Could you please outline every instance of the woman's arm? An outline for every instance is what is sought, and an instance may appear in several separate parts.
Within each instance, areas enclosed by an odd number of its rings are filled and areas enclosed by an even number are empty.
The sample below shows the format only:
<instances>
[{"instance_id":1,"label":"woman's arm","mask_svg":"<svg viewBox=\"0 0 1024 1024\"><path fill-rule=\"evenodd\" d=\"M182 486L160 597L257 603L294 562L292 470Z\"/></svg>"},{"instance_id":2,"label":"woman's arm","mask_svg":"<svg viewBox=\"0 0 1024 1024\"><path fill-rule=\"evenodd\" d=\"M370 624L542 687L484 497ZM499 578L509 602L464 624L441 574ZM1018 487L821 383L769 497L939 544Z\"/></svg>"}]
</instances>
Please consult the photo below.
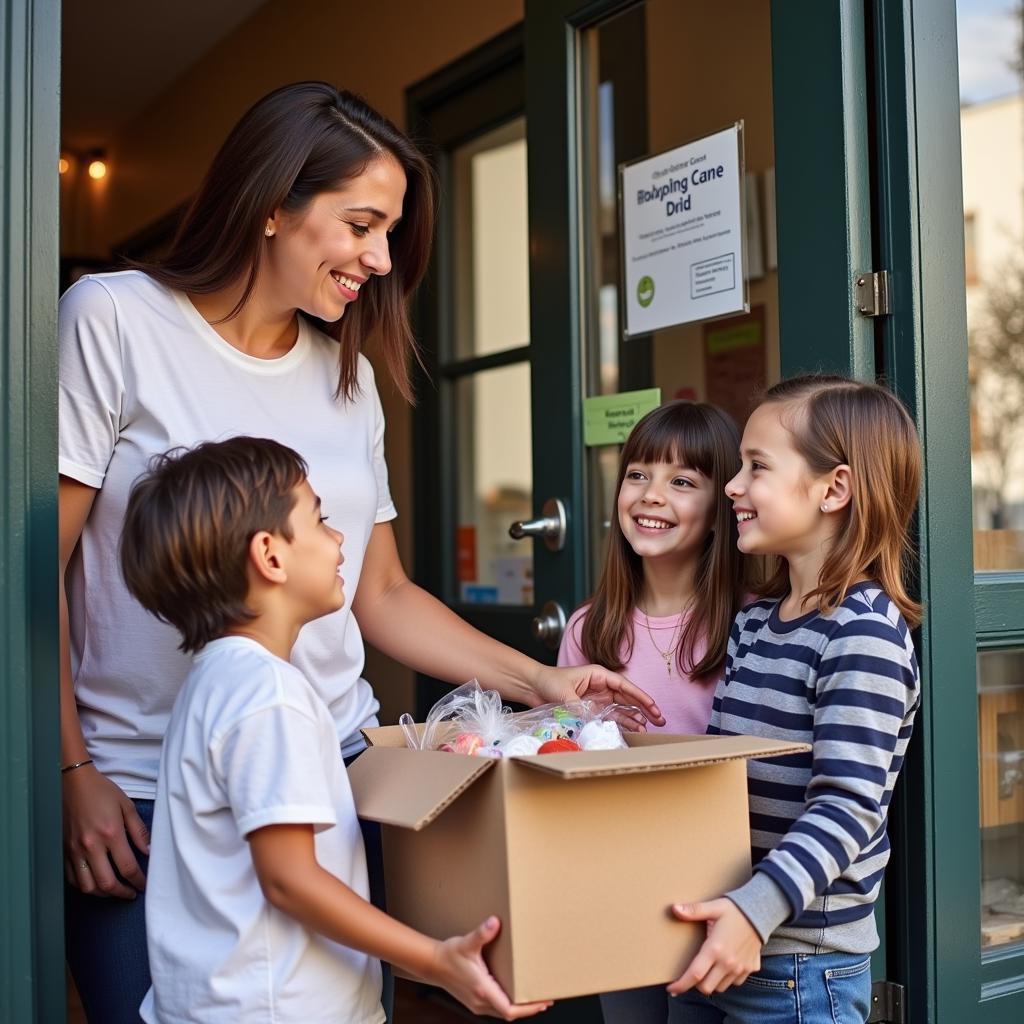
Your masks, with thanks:
<instances>
[{"instance_id":1,"label":"woman's arm","mask_svg":"<svg viewBox=\"0 0 1024 1024\"><path fill-rule=\"evenodd\" d=\"M505 698L532 706L584 697L604 703L612 702L640 706L655 725L665 722L652 698L617 673L592 665L569 668L548 667L476 630L431 595L410 581L402 568L390 523L374 526L352 608L364 638L376 648L417 671L457 684L476 677L484 687L496 690Z\"/></svg>"},{"instance_id":2,"label":"woman's arm","mask_svg":"<svg viewBox=\"0 0 1024 1024\"><path fill-rule=\"evenodd\" d=\"M137 847L148 852L148 837L145 826L130 799L115 785L90 764L62 774L64 821L65 871L68 882L85 892L98 893L130 899L145 887L145 878L127 841L126 829ZM78 715L71 668L68 607L65 582L68 565L76 549L93 504L97 490L63 475L59 482L59 525L60 725L62 767L89 759ZM128 884L120 882L114 872L111 860L121 876Z\"/></svg>"}]
</instances>

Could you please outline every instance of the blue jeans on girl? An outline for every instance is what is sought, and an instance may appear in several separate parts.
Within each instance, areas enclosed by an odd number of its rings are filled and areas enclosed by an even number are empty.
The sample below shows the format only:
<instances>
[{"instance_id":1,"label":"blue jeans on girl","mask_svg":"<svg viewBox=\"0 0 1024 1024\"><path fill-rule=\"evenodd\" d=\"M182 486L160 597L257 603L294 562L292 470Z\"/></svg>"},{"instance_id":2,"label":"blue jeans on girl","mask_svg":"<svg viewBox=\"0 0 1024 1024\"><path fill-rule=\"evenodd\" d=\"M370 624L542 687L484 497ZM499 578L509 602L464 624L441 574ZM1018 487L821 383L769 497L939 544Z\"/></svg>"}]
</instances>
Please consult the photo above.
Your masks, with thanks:
<instances>
[{"instance_id":1,"label":"blue jeans on girl","mask_svg":"<svg viewBox=\"0 0 1024 1024\"><path fill-rule=\"evenodd\" d=\"M670 997L661 986L601 995L605 1024L770 1024L864 1024L871 1010L871 958L863 954L830 953L763 956L761 969L750 976L744 984L710 996L693 991L678 997Z\"/></svg>"}]
</instances>

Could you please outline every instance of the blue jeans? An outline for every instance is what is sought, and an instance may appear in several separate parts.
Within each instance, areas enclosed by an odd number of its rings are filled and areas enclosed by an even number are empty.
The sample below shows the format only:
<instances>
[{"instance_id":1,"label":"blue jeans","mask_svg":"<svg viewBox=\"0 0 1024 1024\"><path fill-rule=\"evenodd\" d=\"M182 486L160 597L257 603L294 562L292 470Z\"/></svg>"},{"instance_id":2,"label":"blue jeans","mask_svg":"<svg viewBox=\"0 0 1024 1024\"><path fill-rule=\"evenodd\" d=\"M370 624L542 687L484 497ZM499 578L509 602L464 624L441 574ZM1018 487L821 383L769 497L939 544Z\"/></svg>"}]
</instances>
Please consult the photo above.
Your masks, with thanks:
<instances>
[{"instance_id":1,"label":"blue jeans","mask_svg":"<svg viewBox=\"0 0 1024 1024\"><path fill-rule=\"evenodd\" d=\"M606 1024L703 1024L865 1024L869 1014L871 1001L870 957L864 954L830 953L763 956L761 969L750 976L744 984L710 996L693 991L678 997L669 997L662 986L602 995L601 1000Z\"/></svg>"},{"instance_id":2,"label":"blue jeans","mask_svg":"<svg viewBox=\"0 0 1024 1024\"><path fill-rule=\"evenodd\" d=\"M140 893L133 901L84 894L76 888L65 885L65 937L67 961L80 996L87 1019L94 1024L140 1024L139 1007L150 983L146 940L144 894ZM134 800L134 804L147 829L152 830L154 800ZM148 871L148 857L133 846L133 850L143 872Z\"/></svg>"}]
</instances>

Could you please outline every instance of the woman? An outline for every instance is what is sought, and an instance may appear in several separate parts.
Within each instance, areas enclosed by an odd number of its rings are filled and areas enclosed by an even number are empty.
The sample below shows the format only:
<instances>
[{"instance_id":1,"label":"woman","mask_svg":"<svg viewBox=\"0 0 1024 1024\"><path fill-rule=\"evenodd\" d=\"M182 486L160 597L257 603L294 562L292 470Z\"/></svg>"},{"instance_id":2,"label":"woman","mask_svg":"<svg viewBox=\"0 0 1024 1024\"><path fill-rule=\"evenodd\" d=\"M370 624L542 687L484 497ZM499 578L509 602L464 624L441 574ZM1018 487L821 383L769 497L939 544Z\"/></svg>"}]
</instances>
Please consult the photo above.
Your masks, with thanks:
<instances>
[{"instance_id":1,"label":"woman","mask_svg":"<svg viewBox=\"0 0 1024 1024\"><path fill-rule=\"evenodd\" d=\"M219 151L164 261L84 279L67 292L60 306L60 383L61 717L68 955L88 1016L105 1024L133 1021L148 984L141 894L160 743L175 693L189 666L172 629L148 616L129 596L117 570L116 553L128 488L155 452L237 433L271 437L300 451L331 523L345 535L345 580L352 604L304 629L293 659L317 687L345 734L339 736L343 756L357 755L363 743L351 723L374 724L378 704L361 672L364 640L418 671L459 683L474 676L512 700L533 704L578 694L639 704L660 721L654 703L620 676L599 668L555 669L540 664L476 631L406 577L396 550L383 446L384 422L372 370L359 349L371 336L381 347L389 375L401 394L411 399L408 354L415 351L405 303L427 267L435 195L429 164L397 129L360 100L321 82L279 88L248 110Z\"/></svg>"}]
</instances>

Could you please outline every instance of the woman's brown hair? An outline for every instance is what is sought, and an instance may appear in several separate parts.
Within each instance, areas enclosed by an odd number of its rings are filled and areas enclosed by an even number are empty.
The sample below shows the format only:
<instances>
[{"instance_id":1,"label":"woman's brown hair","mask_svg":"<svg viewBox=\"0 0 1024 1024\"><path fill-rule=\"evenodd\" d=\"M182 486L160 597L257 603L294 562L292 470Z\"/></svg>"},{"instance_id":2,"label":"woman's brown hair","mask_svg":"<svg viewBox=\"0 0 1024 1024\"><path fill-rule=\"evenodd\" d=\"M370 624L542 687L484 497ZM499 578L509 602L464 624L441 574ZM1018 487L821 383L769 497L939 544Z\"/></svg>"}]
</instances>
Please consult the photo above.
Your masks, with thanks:
<instances>
[{"instance_id":1,"label":"woman's brown hair","mask_svg":"<svg viewBox=\"0 0 1024 1024\"><path fill-rule=\"evenodd\" d=\"M841 605L851 585L865 577L878 582L912 628L921 622L921 606L907 592L905 580L913 554L908 529L919 495L922 467L920 443L913 420L898 399L884 387L828 375L804 375L776 384L765 393L763 402L784 405L783 421L812 474L818 477L844 464L851 469L852 496L834 544L825 559L817 588L802 600L816 600L822 612L828 613ZM788 567L782 560L764 589L765 596L782 597L790 590Z\"/></svg>"},{"instance_id":2,"label":"woman's brown hair","mask_svg":"<svg viewBox=\"0 0 1024 1024\"><path fill-rule=\"evenodd\" d=\"M373 160L386 154L402 167L407 181L402 220L391 234L392 271L386 276L372 276L362 287L359 300L335 323L308 318L319 328L340 343L338 394L351 399L357 392L358 357L363 343L373 336L379 340L388 369L401 395L413 401L408 356L420 358L409 320L408 299L426 271L433 232L436 188L433 171L428 161L401 131L357 96L322 82L302 82L281 87L261 99L242 116L219 150L186 213L167 255L157 261L130 264L168 287L188 293L207 294L245 281L241 299L225 320L237 315L253 293L266 243L265 224L277 209L300 214L319 193L335 190L360 175Z\"/></svg>"},{"instance_id":3,"label":"woman's brown hair","mask_svg":"<svg viewBox=\"0 0 1024 1024\"><path fill-rule=\"evenodd\" d=\"M630 463L669 463L687 466L702 473L709 481L715 497L710 533L701 552L695 574L693 610L683 630L677 650L679 671L700 680L719 672L724 663L729 633L742 597L742 565L737 543L736 519L724 494L725 483L739 470L739 435L735 424L725 412L712 404L673 401L649 413L637 423L622 449L615 491L617 496ZM580 646L587 659L618 671L632 656L634 637L634 611L641 598L644 577L642 559L631 549L614 513L611 518L605 561L593 599L581 623ZM705 655L697 662L694 651L703 637L707 643Z\"/></svg>"}]
</instances>

